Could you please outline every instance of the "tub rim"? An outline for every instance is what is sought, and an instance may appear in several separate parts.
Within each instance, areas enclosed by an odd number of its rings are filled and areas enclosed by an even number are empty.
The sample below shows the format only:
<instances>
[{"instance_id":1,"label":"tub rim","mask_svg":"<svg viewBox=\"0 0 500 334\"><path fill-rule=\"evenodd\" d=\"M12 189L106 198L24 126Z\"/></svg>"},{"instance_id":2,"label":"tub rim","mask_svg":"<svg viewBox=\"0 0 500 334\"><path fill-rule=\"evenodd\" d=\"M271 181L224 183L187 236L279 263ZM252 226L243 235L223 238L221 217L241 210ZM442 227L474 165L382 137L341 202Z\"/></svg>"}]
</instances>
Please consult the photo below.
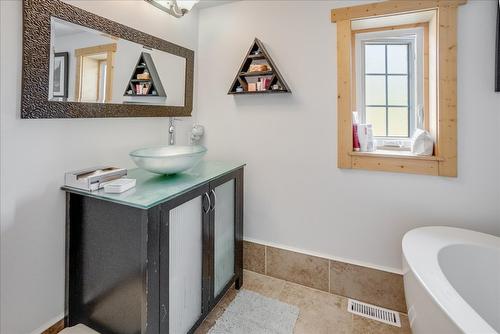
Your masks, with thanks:
<instances>
[{"instance_id":1,"label":"tub rim","mask_svg":"<svg viewBox=\"0 0 500 334\"><path fill-rule=\"evenodd\" d=\"M416 279L426 290L434 302L459 329L466 333L497 333L462 297L447 279L439 264L438 254L440 250L452 245L471 245L486 248L492 248L500 252L500 238L492 235L459 228L440 226L421 227L411 230L404 235L402 242L403 256L408 267L403 270L411 270ZM419 247L414 245L425 245L425 247Z\"/></svg>"}]
</instances>

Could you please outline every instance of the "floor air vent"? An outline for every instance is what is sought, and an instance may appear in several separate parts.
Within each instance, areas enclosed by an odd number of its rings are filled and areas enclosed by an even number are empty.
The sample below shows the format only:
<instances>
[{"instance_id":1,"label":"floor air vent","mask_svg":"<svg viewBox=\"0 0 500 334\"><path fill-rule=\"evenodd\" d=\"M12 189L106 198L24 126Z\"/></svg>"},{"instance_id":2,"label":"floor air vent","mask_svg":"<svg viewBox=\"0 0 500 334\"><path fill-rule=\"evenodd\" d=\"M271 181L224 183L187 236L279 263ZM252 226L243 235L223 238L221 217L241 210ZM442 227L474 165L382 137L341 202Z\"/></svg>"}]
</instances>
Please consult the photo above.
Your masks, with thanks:
<instances>
[{"instance_id":1,"label":"floor air vent","mask_svg":"<svg viewBox=\"0 0 500 334\"><path fill-rule=\"evenodd\" d=\"M395 326L401 327L399 313L394 311L376 306L358 301L357 300L349 299L348 302L348 311L354 314L378 321Z\"/></svg>"}]
</instances>

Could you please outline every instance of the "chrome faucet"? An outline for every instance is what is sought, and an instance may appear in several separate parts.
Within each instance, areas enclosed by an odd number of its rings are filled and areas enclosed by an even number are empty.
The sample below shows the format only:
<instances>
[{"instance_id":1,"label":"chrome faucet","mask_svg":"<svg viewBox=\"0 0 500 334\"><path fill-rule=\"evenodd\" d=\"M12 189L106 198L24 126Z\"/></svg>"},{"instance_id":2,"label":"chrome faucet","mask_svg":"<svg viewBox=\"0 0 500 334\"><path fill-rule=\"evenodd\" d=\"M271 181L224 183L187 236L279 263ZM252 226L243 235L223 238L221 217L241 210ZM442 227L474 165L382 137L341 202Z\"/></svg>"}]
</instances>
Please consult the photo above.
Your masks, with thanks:
<instances>
[{"instance_id":1,"label":"chrome faucet","mask_svg":"<svg viewBox=\"0 0 500 334\"><path fill-rule=\"evenodd\" d=\"M175 118L171 117L169 117L169 130L168 128L169 136L169 145L175 145L175 128L174 124Z\"/></svg>"}]
</instances>

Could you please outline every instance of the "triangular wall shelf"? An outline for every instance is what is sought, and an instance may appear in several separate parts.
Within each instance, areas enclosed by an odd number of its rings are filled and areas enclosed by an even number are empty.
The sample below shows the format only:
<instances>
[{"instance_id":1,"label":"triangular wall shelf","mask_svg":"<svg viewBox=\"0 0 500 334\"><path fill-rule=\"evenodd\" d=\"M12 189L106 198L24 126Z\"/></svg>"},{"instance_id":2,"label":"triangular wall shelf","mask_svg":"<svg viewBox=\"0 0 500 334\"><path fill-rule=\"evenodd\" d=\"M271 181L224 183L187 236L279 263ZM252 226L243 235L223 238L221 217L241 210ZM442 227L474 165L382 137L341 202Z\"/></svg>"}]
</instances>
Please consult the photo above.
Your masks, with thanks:
<instances>
[{"instance_id":1,"label":"triangular wall shelf","mask_svg":"<svg viewBox=\"0 0 500 334\"><path fill-rule=\"evenodd\" d=\"M167 97L150 53L142 52L136 65L132 73L131 79L130 79L126 89L125 88L124 96L137 97ZM141 78L139 77L145 73L143 72L149 72L149 77Z\"/></svg>"},{"instance_id":2,"label":"triangular wall shelf","mask_svg":"<svg viewBox=\"0 0 500 334\"><path fill-rule=\"evenodd\" d=\"M291 93L291 91L274 63L265 48L263 44L259 39L255 38L253 43L245 57L237 75L236 76L229 90L228 94L240 95L241 94L252 94L287 93ZM254 84L260 86L261 90L252 90L251 88ZM257 84L260 80L261 84ZM262 69L259 70L259 65Z\"/></svg>"}]
</instances>

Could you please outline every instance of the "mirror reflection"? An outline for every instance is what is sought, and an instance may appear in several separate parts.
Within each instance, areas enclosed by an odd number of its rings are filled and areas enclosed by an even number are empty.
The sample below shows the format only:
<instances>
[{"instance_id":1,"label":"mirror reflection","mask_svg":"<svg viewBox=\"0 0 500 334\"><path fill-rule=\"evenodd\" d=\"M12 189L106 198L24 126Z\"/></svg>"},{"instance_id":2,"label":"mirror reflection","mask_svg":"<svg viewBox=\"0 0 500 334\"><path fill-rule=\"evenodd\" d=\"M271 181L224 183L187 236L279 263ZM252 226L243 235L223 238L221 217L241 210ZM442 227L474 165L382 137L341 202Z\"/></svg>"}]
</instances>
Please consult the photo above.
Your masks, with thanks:
<instances>
[{"instance_id":1,"label":"mirror reflection","mask_svg":"<svg viewBox=\"0 0 500 334\"><path fill-rule=\"evenodd\" d=\"M112 36L105 33L52 17L51 22L51 48L49 94L49 101L58 101L125 104L126 103L163 105L168 106L184 106L185 76L186 59L163 51L145 47L139 44Z\"/></svg>"}]
</instances>

